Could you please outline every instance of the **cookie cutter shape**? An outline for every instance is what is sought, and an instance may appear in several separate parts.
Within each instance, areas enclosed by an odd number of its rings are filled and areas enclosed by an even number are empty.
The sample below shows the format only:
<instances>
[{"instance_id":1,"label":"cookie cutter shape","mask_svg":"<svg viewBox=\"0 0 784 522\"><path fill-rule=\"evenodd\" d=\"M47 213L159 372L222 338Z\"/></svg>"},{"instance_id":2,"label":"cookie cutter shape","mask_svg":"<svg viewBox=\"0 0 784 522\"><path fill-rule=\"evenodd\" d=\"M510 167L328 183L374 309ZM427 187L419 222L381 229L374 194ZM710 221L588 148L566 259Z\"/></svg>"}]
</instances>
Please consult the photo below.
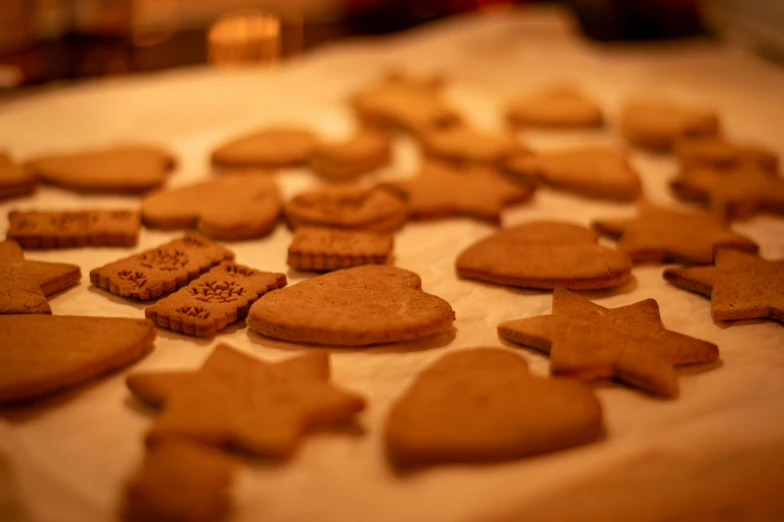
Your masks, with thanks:
<instances>
[{"instance_id":1,"label":"cookie cutter shape","mask_svg":"<svg viewBox=\"0 0 784 522\"><path fill-rule=\"evenodd\" d=\"M305 164L314 153L318 138L309 130L294 126L270 126L241 136L217 147L211 154L211 161L214 166L229 168L268 168L291 167Z\"/></svg>"},{"instance_id":2,"label":"cookie cutter shape","mask_svg":"<svg viewBox=\"0 0 784 522\"><path fill-rule=\"evenodd\" d=\"M25 249L36 249L65 248L89 246L134 246L137 242L141 225L139 212L128 210L89 210L85 211L9 211L9 226L7 237L16 241Z\"/></svg>"},{"instance_id":3,"label":"cookie cutter shape","mask_svg":"<svg viewBox=\"0 0 784 522\"><path fill-rule=\"evenodd\" d=\"M391 257L394 241L391 235L359 231L351 231L314 227L298 227L288 249L287 264L297 270L329 271L368 264L386 264Z\"/></svg>"},{"instance_id":4,"label":"cookie cutter shape","mask_svg":"<svg viewBox=\"0 0 784 522\"><path fill-rule=\"evenodd\" d=\"M219 263L234 259L234 253L220 244L212 242L194 234L185 234L184 236L162 245L94 269L90 273L90 279L93 284L120 296L143 300L152 299L175 291Z\"/></svg>"}]
</instances>

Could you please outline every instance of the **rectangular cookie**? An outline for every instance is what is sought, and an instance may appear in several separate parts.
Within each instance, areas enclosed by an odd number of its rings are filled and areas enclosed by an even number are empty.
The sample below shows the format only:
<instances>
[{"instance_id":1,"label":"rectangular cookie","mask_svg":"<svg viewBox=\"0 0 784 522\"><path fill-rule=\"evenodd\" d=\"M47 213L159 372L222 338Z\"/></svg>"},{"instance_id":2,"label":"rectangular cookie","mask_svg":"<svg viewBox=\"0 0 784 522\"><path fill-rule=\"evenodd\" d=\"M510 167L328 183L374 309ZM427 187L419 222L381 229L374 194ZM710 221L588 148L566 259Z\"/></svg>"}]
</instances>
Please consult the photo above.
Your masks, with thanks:
<instances>
[{"instance_id":1,"label":"rectangular cookie","mask_svg":"<svg viewBox=\"0 0 784 522\"><path fill-rule=\"evenodd\" d=\"M393 249L393 236L371 232L338 230L329 228L309 227L298 227L288 250L287 264L298 270L328 271L368 264L387 264Z\"/></svg>"},{"instance_id":2,"label":"rectangular cookie","mask_svg":"<svg viewBox=\"0 0 784 522\"><path fill-rule=\"evenodd\" d=\"M137 244L140 227L140 215L138 211L124 210L90 210L86 211L9 211L9 227L6 238L15 240L25 249L48 248L64 248L88 246L133 246Z\"/></svg>"},{"instance_id":3,"label":"rectangular cookie","mask_svg":"<svg viewBox=\"0 0 784 522\"><path fill-rule=\"evenodd\" d=\"M90 273L90 279L93 284L120 296L144 300L152 299L175 291L222 261L233 260L234 253L222 245L208 240L196 234L186 234L182 237L162 245L94 269Z\"/></svg>"}]
</instances>

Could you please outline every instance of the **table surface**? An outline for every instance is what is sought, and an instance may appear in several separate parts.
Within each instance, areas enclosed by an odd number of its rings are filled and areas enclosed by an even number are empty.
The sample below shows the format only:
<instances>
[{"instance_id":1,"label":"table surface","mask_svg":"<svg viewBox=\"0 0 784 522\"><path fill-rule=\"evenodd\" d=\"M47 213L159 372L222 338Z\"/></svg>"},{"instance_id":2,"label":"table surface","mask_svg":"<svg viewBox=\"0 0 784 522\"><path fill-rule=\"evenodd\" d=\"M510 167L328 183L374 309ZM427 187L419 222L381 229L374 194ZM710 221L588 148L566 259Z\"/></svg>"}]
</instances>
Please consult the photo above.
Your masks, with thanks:
<instances>
[{"instance_id":1,"label":"table surface","mask_svg":"<svg viewBox=\"0 0 784 522\"><path fill-rule=\"evenodd\" d=\"M614 290L583 294L609 308L655 297L667 328L717 343L722 361L712 366L680 370L680 398L664 401L612 382L594 385L604 407L605 437L597 443L540 457L490 465L437 467L405 475L394 472L382 456L382 423L390 405L422 368L448 351L479 345L502 345L494 328L502 320L548 313L552 295L456 279L453 264L456 253L493 229L467 219L408 224L396 237L396 264L422 275L424 289L448 300L456 311L455 332L429 339L362 350L333 349L334 381L366 395L370 404L352 431L320 432L308 437L293 460L282 465L253 460L242 466L234 490L234 521L375 521L426 520L430 522L541 520L714 520L716 516L765 520L784 509L776 494L784 474L784 327L772 321L712 322L707 299L665 284L659 265L635 266L632 281ZM577 38L560 11L538 8L501 16L462 17L382 41L333 45L272 70L219 70L199 68L131 78L105 80L8 103L0 112L0 144L21 159L42 151L86 147L125 140L162 142L182 158L170 185L180 185L209 175L208 152L215 144L245 130L273 122L303 123L328 136L346 135L354 125L345 102L348 95L393 66L416 73L445 72L451 80L447 96L480 128L499 129L502 103L516 93L554 81L576 82L600 101L611 122L623 100L646 93L717 108L730 138L762 144L782 153L784 72L742 51L702 39L674 44L599 47ZM142 438L153 417L137 407L123 383L127 369L75 391L52 398L36 406L4 412L0 424L0 520L99 522L113 519L122 485L143 456ZM239 323L207 341L160 330L156 350L132 369L196 368L219 341L272 360L293 356L307 347L263 338ZM532 203L505 211L504 225L551 217L586 224L597 217L630 215L634 205L603 202L542 189ZM92 287L86 277L80 285L51 299L54 314L142 317L144 304L131 303ZM281 224L268 238L231 244L240 263L267 270L287 272L291 284L311 276L286 269L285 258L291 232ZM76 195L45 186L33 197L0 204L0 229L5 229L10 208L137 207L136 198ZM78 263L85 275L93 268L179 235L143 229L137 249L97 248L28 253L28 258ZM666 188L677 167L670 157L632 150L631 160L641 173L648 200L677 205ZM760 215L733 227L760 243L763 257L784 258L784 219ZM540 149L587 143L622 143L610 128L596 131L526 132L519 139ZM420 159L414 143L401 136L396 143L394 166L373 175L367 182L411 175ZM308 171L292 169L277 176L283 194L289 196L319 183ZM547 358L527 350L519 350L536 374L547 374Z\"/></svg>"}]
</instances>

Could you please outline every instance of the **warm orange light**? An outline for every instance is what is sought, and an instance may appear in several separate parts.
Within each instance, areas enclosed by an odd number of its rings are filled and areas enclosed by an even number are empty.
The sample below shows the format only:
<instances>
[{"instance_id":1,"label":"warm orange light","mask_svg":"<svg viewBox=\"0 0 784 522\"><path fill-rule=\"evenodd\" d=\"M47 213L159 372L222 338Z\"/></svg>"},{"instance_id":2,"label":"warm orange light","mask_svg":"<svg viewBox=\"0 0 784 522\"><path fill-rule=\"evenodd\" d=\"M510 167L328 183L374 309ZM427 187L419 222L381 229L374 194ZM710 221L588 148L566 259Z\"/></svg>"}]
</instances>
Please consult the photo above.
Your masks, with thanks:
<instances>
[{"instance_id":1,"label":"warm orange light","mask_svg":"<svg viewBox=\"0 0 784 522\"><path fill-rule=\"evenodd\" d=\"M280 18L272 14L257 10L241 10L227 13L217 20L210 28L208 35L209 58L211 62L222 66L226 65L263 64L270 65L276 63L280 54L281 26Z\"/></svg>"}]
</instances>

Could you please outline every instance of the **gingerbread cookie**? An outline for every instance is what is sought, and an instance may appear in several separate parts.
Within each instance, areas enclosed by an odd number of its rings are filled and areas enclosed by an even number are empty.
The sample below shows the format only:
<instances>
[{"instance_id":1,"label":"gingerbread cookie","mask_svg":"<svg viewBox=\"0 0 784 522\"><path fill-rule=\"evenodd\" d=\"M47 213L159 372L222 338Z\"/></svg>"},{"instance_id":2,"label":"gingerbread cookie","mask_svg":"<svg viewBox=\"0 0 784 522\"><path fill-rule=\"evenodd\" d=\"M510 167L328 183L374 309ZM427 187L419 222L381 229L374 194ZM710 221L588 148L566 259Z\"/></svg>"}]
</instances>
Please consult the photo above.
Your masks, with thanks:
<instances>
[{"instance_id":1,"label":"gingerbread cookie","mask_svg":"<svg viewBox=\"0 0 784 522\"><path fill-rule=\"evenodd\" d=\"M12 162L10 157L0 152L0 201L6 199L27 195L33 193L36 189L38 185L38 179L29 167L21 165L17 165Z\"/></svg>"},{"instance_id":2,"label":"gingerbread cookie","mask_svg":"<svg viewBox=\"0 0 784 522\"><path fill-rule=\"evenodd\" d=\"M10 211L9 216L9 227L6 238L16 240L24 249L35 249L66 248L88 246L134 246L137 242L140 229L140 216L137 211L125 210L89 210L85 211Z\"/></svg>"},{"instance_id":3,"label":"gingerbread cookie","mask_svg":"<svg viewBox=\"0 0 784 522\"><path fill-rule=\"evenodd\" d=\"M530 375L526 361L517 354L498 348L475 348L448 353L422 371L408 390L392 406L385 426L385 440L388 454L395 463L422 464L514 459L550 452L587 443L597 438L602 429L602 416L600 403L592 391L579 383L566 379L544 379Z\"/></svg>"},{"instance_id":4,"label":"gingerbread cookie","mask_svg":"<svg viewBox=\"0 0 784 522\"><path fill-rule=\"evenodd\" d=\"M208 337L232 323L246 316L250 305L266 292L286 286L286 276L281 273L264 272L231 262L224 262L179 290L145 309L145 316L159 326L199 337Z\"/></svg>"},{"instance_id":5,"label":"gingerbread cookie","mask_svg":"<svg viewBox=\"0 0 784 522\"><path fill-rule=\"evenodd\" d=\"M174 291L184 286L204 272L223 261L233 260L234 256L233 252L219 244L214 243L194 234L186 234L182 237L157 247L105 265L90 272L90 278L92 283L117 295L144 300L152 299Z\"/></svg>"},{"instance_id":6,"label":"gingerbread cookie","mask_svg":"<svg viewBox=\"0 0 784 522\"><path fill-rule=\"evenodd\" d=\"M235 459L224 452L212 448L204 444L187 439L175 437L159 441L148 448L143 463L126 487L124 504L121 508L121 518L125 522L220 522L229 513L229 489L234 479L236 464Z\"/></svg>"},{"instance_id":7,"label":"gingerbread cookie","mask_svg":"<svg viewBox=\"0 0 784 522\"><path fill-rule=\"evenodd\" d=\"M509 341L549 353L551 374L586 379L613 377L625 383L665 397L675 397L678 391L677 376L672 366L677 365L713 362L718 358L718 348L714 344L666 329L662 323L657 302L651 299L612 309L604 308L564 289L556 289L553 296L553 314L502 322L498 327L499 336Z\"/></svg>"},{"instance_id":8,"label":"gingerbread cookie","mask_svg":"<svg viewBox=\"0 0 784 522\"><path fill-rule=\"evenodd\" d=\"M353 96L351 103L360 119L371 126L377 126L401 128L415 133L419 133L428 129L444 127L459 123L460 117L448 104L443 94L444 80L438 77L422 78L411 77L400 73L391 73L378 82Z\"/></svg>"},{"instance_id":9,"label":"gingerbread cookie","mask_svg":"<svg viewBox=\"0 0 784 522\"><path fill-rule=\"evenodd\" d=\"M310 168L320 176L333 181L340 181L353 179L389 164L392 158L392 145L389 137L385 134L373 129L361 129L353 136L346 140L337 142L324 142L316 146L315 151L310 161Z\"/></svg>"},{"instance_id":10,"label":"gingerbread cookie","mask_svg":"<svg viewBox=\"0 0 784 522\"><path fill-rule=\"evenodd\" d=\"M317 137L309 130L299 127L271 126L240 137L218 147L212 152L211 161L215 166L230 168L277 168L298 166L304 164L311 158L317 144Z\"/></svg>"},{"instance_id":11,"label":"gingerbread cookie","mask_svg":"<svg viewBox=\"0 0 784 522\"><path fill-rule=\"evenodd\" d=\"M399 229L406 220L406 207L401 199L383 190L353 186L327 187L299 194L285 204L285 213L289 224L293 229L304 225L355 230L389 232Z\"/></svg>"},{"instance_id":12,"label":"gingerbread cookie","mask_svg":"<svg viewBox=\"0 0 784 522\"><path fill-rule=\"evenodd\" d=\"M593 227L600 232L618 239L617 247L627 253L633 262L674 262L690 264L708 264L712 262L715 251L720 248L731 248L755 253L759 247L749 239L732 231L721 217L711 213L698 211L677 211L643 202L638 205L637 216L629 219L608 219L595 221Z\"/></svg>"},{"instance_id":13,"label":"gingerbread cookie","mask_svg":"<svg viewBox=\"0 0 784 522\"><path fill-rule=\"evenodd\" d=\"M549 128L574 128L597 127L601 125L603 121L602 113L597 103L574 87L566 86L552 86L520 96L509 103L506 110L506 120L513 125Z\"/></svg>"},{"instance_id":14,"label":"gingerbread cookie","mask_svg":"<svg viewBox=\"0 0 784 522\"><path fill-rule=\"evenodd\" d=\"M640 178L636 170L632 168L625 154L618 150L608 147L590 146L585 147L532 154L524 154L512 157L505 162L504 170L515 179L527 184L544 183L554 187L593 197L622 201L631 201L640 197L642 190Z\"/></svg>"},{"instance_id":15,"label":"gingerbread cookie","mask_svg":"<svg viewBox=\"0 0 784 522\"><path fill-rule=\"evenodd\" d=\"M0 337L3 341L3 347L0 351L0 405L29 400L82 383L115 369L129 364L141 358L152 350L156 333L154 325L150 321L136 319L76 316L25 315L1 315L0 320Z\"/></svg>"},{"instance_id":16,"label":"gingerbread cookie","mask_svg":"<svg viewBox=\"0 0 784 522\"><path fill-rule=\"evenodd\" d=\"M365 401L361 396L343 390L322 377L321 370L329 356L324 353L311 353L299 357L304 360L297 365L272 364L241 352L225 344L219 344L199 371L189 373L185 379L180 372L169 385L162 412L148 435L148 441L153 444L173 436L184 437L221 447L231 447L264 457L287 458L293 454L306 431L314 426L328 424L350 418L364 409ZM143 388L146 376L161 382L154 371L129 376L129 384L134 381ZM306 364L314 367L318 371L304 372L299 368Z\"/></svg>"},{"instance_id":17,"label":"gingerbread cookie","mask_svg":"<svg viewBox=\"0 0 784 522\"><path fill-rule=\"evenodd\" d=\"M328 273L264 295L252 306L247 319L248 326L257 332L267 336L288 341L320 344L354 346L399 342L430 336L450 330L454 319L454 313L449 303L438 297L421 291L421 278L412 272L391 266L367 265Z\"/></svg>"},{"instance_id":18,"label":"gingerbread cookie","mask_svg":"<svg viewBox=\"0 0 784 522\"><path fill-rule=\"evenodd\" d=\"M287 262L289 266L298 270L328 271L368 264L385 264L389 261L393 248L393 236L371 232L351 231L312 227L299 227L295 232L292 242L289 247Z\"/></svg>"},{"instance_id":19,"label":"gingerbread cookie","mask_svg":"<svg viewBox=\"0 0 784 522\"><path fill-rule=\"evenodd\" d=\"M776 172L779 163L777 154L770 150L759 146L733 143L719 136L704 136L706 137L687 138L679 139L675 145L675 151L682 168L699 167L731 168L746 164L752 164L771 172Z\"/></svg>"},{"instance_id":20,"label":"gingerbread cookie","mask_svg":"<svg viewBox=\"0 0 784 522\"><path fill-rule=\"evenodd\" d=\"M749 253L732 250L722 249L717 252L714 266L665 269L663 276L665 280L679 287L711 297L711 314L714 320L734 320L760 318L769 318L784 323L784 260L766 260Z\"/></svg>"},{"instance_id":21,"label":"gingerbread cookie","mask_svg":"<svg viewBox=\"0 0 784 522\"><path fill-rule=\"evenodd\" d=\"M710 110L687 107L663 100L638 100L629 103L623 108L620 117L620 126L622 134L632 143L641 147L662 150L671 150L678 139L718 135L719 131L719 122L716 113Z\"/></svg>"},{"instance_id":22,"label":"gingerbread cookie","mask_svg":"<svg viewBox=\"0 0 784 522\"><path fill-rule=\"evenodd\" d=\"M236 240L260 237L270 232L276 225L281 212L282 204L277 188L273 180L262 176L228 175L183 187L164 189L149 195L142 201L141 209L143 222L148 228L169 229L196 228L207 236L223 240Z\"/></svg>"},{"instance_id":23,"label":"gingerbread cookie","mask_svg":"<svg viewBox=\"0 0 784 522\"><path fill-rule=\"evenodd\" d=\"M784 214L784 178L777 172L771 172L756 165L749 163L727 168L693 167L683 169L675 179L670 182L671 189L677 197L684 200L705 202L714 211L730 218L746 218L762 211Z\"/></svg>"},{"instance_id":24,"label":"gingerbread cookie","mask_svg":"<svg viewBox=\"0 0 784 522\"><path fill-rule=\"evenodd\" d=\"M512 136L508 135L486 133L478 131L466 125L455 125L449 127L432 129L424 132L420 138L425 153L434 157L449 161L492 164L498 164L503 160L515 154L524 153L527 149L516 142Z\"/></svg>"},{"instance_id":25,"label":"gingerbread cookie","mask_svg":"<svg viewBox=\"0 0 784 522\"><path fill-rule=\"evenodd\" d=\"M21 247L16 242L8 240L0 243L0 314L51 314L51 309L45 297L77 284L81 278L81 271L79 266L71 264L34 261L25 260Z\"/></svg>"},{"instance_id":26,"label":"gingerbread cookie","mask_svg":"<svg viewBox=\"0 0 784 522\"><path fill-rule=\"evenodd\" d=\"M597 244L598 238L597 233L575 224L553 221L534 221L499 231L471 245L456 258L456 269L459 276L499 284L530 288L551 289L555 288L592 289L606 288L622 284L630 277L631 263L626 254Z\"/></svg>"},{"instance_id":27,"label":"gingerbread cookie","mask_svg":"<svg viewBox=\"0 0 784 522\"><path fill-rule=\"evenodd\" d=\"M505 180L494 169L478 167L466 169L459 169L431 162L423 166L419 173L412 178L381 183L380 187L391 191L405 198L410 219L433 219L463 216L470 217L496 224L500 224L502 211L505 207L525 202L533 196L534 188L520 187Z\"/></svg>"},{"instance_id":28,"label":"gingerbread cookie","mask_svg":"<svg viewBox=\"0 0 784 522\"><path fill-rule=\"evenodd\" d=\"M121 145L73 153L39 156L27 163L42 181L80 192L143 193L160 186L177 163L170 153L158 147L143 145Z\"/></svg>"}]
</instances>

